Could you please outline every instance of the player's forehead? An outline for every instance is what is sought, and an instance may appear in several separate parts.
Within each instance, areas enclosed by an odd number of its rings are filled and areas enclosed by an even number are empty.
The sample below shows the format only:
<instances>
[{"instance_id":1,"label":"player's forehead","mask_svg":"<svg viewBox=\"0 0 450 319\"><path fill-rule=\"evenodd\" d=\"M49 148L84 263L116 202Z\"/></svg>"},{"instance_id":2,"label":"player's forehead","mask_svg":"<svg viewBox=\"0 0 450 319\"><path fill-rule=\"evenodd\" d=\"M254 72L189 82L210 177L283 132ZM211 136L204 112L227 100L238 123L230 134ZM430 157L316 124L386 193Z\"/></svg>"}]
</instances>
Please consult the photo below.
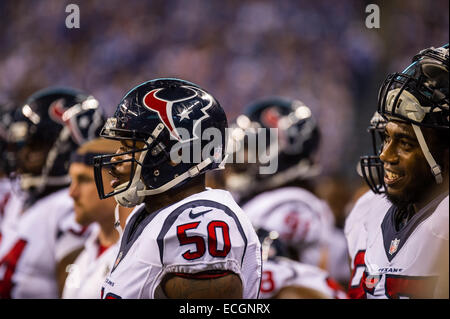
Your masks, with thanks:
<instances>
[{"instance_id":1,"label":"player's forehead","mask_svg":"<svg viewBox=\"0 0 450 319\"><path fill-rule=\"evenodd\" d=\"M69 170L69 174L72 178L78 176L94 176L94 171L92 166L87 165L83 163L75 162L74 162L70 164Z\"/></svg>"},{"instance_id":2,"label":"player's forehead","mask_svg":"<svg viewBox=\"0 0 450 319\"><path fill-rule=\"evenodd\" d=\"M397 121L390 121L386 124L385 128L385 132L391 136L406 137L410 138L411 139L416 140L416 136L412 127L411 124L403 122Z\"/></svg>"}]
</instances>

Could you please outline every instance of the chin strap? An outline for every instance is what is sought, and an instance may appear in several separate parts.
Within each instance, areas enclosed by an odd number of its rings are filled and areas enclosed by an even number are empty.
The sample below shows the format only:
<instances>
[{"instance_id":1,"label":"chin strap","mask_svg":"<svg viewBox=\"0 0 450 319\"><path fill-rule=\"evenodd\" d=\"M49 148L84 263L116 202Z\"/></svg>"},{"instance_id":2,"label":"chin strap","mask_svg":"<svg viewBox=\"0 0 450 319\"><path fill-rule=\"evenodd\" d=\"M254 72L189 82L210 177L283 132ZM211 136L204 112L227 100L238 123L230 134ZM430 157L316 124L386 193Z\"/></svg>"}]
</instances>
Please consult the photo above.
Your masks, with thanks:
<instances>
[{"instance_id":1,"label":"chin strap","mask_svg":"<svg viewBox=\"0 0 450 319\"><path fill-rule=\"evenodd\" d=\"M441 167L437 164L432 155L427 145L421 130L417 125L413 124L411 124L423 153L428 163L431 168L432 173L435 178L437 184L441 184L443 181L442 172Z\"/></svg>"},{"instance_id":2,"label":"chin strap","mask_svg":"<svg viewBox=\"0 0 450 319\"><path fill-rule=\"evenodd\" d=\"M188 178L196 176L205 168L214 161L210 157L188 170L167 183L155 189L146 189L145 185L140 178L141 178L141 165L137 165L132 182L128 190L125 191L114 196L116 202L125 207L133 207L142 203L145 196L160 194L170 189ZM152 136L146 141L150 145L154 139L155 140L165 126L159 124L152 134ZM139 160L140 163L144 163L143 162L148 150L141 152ZM227 155L219 165L218 169L223 169L227 158ZM115 190L120 190L120 188L125 188L129 182L116 186Z\"/></svg>"},{"instance_id":3,"label":"chin strap","mask_svg":"<svg viewBox=\"0 0 450 319\"><path fill-rule=\"evenodd\" d=\"M421 123L426 116L427 112L431 112L431 108L421 106L420 103L414 95L407 91L399 88L390 91L388 94L388 103L387 107L390 112L393 112L395 102L398 110L397 113L407 116L410 120L414 121L411 125L414 131L422 151L430 167L437 184L441 184L443 180L441 167L435 161L429 149L419 126L413 123ZM400 97L396 96L400 93Z\"/></svg>"},{"instance_id":4,"label":"chin strap","mask_svg":"<svg viewBox=\"0 0 450 319\"><path fill-rule=\"evenodd\" d=\"M194 166L182 174L178 176L172 180L158 188L154 189L138 190L137 193L138 196L143 197L150 195L154 195L159 194L168 190L185 180L185 179L197 176L205 167L212 163L212 159L208 158L195 166Z\"/></svg>"}]
</instances>

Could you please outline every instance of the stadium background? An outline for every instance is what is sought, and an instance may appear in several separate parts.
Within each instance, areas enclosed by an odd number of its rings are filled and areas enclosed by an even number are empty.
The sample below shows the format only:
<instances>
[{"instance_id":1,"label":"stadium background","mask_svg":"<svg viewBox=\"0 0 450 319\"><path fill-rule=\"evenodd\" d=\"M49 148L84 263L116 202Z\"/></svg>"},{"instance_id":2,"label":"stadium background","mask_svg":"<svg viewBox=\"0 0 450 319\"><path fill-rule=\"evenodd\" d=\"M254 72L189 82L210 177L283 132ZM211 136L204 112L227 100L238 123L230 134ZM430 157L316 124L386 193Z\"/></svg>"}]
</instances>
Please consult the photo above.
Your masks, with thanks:
<instances>
[{"instance_id":1,"label":"stadium background","mask_svg":"<svg viewBox=\"0 0 450 319\"><path fill-rule=\"evenodd\" d=\"M323 167L322 176L342 177L347 184L361 182L354 169L360 155L370 151L370 141L366 128L375 109L378 87L388 73L403 70L413 55L425 47L441 45L449 41L449 0L370 1L352 0L341 1L323 0L244 1L236 0L221 1L187 0L31 1L4 1L0 2L0 102L19 105L34 91L50 85L68 85L91 92L100 102L107 115L112 114L121 97L130 89L141 82L158 77L177 77L192 81L205 88L217 98L226 111L230 122L242 111L244 106L255 99L270 95L281 95L303 100L318 118L322 134L322 142L318 157ZM366 16L365 7L371 3L379 4L381 17L379 29L368 29L365 25ZM72 2L80 7L80 29L67 29L65 23L66 15L65 8Z\"/></svg>"}]
</instances>

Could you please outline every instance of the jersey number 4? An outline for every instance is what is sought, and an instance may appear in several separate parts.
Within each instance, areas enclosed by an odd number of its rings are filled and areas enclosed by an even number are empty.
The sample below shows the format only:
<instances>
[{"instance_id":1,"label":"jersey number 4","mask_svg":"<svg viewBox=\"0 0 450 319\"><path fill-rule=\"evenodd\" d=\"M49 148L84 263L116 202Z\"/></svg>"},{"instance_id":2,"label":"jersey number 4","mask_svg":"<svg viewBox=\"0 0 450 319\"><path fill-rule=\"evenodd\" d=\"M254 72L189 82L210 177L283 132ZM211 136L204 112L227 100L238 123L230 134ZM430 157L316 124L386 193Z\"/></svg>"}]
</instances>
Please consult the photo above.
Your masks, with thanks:
<instances>
[{"instance_id":1,"label":"jersey number 4","mask_svg":"<svg viewBox=\"0 0 450 319\"><path fill-rule=\"evenodd\" d=\"M211 256L216 257L226 257L230 251L231 247L229 232L229 227L224 221L212 221L207 225L208 237L208 251ZM206 246L204 238L196 235L192 236L188 236L187 231L195 229L199 226L200 222L194 222L177 226L177 236L181 245L196 244L196 250L194 251L188 250L181 255L186 259L191 260L202 257L206 251ZM218 248L217 231L220 228L223 239L221 249Z\"/></svg>"}]
</instances>

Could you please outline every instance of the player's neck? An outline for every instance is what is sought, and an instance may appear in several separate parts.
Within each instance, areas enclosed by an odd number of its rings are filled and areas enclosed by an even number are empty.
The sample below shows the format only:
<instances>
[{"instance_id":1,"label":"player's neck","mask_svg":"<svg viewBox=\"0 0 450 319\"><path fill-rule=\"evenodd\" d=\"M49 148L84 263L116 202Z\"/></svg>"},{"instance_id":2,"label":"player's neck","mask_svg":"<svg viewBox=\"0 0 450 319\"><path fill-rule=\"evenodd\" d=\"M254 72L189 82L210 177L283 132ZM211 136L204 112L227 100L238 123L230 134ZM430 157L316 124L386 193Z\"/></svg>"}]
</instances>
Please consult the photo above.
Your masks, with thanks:
<instances>
[{"instance_id":1,"label":"player's neck","mask_svg":"<svg viewBox=\"0 0 450 319\"><path fill-rule=\"evenodd\" d=\"M417 202L413 204L414 206L415 212L417 212L424 207L433 200L440 195L447 193L448 195L449 191L449 179L448 174L445 174L444 177L443 181L441 184L437 184L429 190L422 200Z\"/></svg>"},{"instance_id":2,"label":"player's neck","mask_svg":"<svg viewBox=\"0 0 450 319\"><path fill-rule=\"evenodd\" d=\"M178 189L173 189L161 194L153 196L147 196L144 201L146 211L150 213L154 212L162 208L170 205L180 201L187 197L201 192L205 190L205 182L204 175L201 175L199 179L192 180L182 187Z\"/></svg>"},{"instance_id":3,"label":"player's neck","mask_svg":"<svg viewBox=\"0 0 450 319\"><path fill-rule=\"evenodd\" d=\"M98 237L100 244L104 246L110 246L114 244L118 241L119 237L119 233L116 230L114 226L114 218L110 219L104 221L98 222L100 229Z\"/></svg>"},{"instance_id":4,"label":"player's neck","mask_svg":"<svg viewBox=\"0 0 450 319\"><path fill-rule=\"evenodd\" d=\"M131 213L133 211L134 207L129 208L125 207L119 205L118 211L119 213L119 217L120 225L122 229L125 229L126 223L126 221L128 217ZM115 231L117 232L116 229ZM114 225L114 222L113 223Z\"/></svg>"}]
</instances>

